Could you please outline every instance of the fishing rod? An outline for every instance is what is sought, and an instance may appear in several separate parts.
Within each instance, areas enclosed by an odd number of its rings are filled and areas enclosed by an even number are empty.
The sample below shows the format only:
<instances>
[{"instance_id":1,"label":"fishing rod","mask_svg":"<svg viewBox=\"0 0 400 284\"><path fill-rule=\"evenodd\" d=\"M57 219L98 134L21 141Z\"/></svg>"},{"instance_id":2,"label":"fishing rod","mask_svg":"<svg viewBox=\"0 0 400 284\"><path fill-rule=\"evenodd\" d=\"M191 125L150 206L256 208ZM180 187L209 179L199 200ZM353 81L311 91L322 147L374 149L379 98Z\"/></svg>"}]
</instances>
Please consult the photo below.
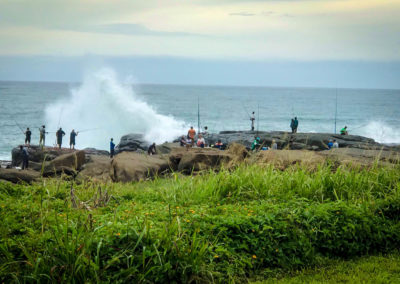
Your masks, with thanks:
<instances>
[{"instance_id":1,"label":"fishing rod","mask_svg":"<svg viewBox=\"0 0 400 284\"><path fill-rule=\"evenodd\" d=\"M337 86L336 88L336 98L335 113L335 117L334 128L334 132L336 135L337 123L337 107L338 103L337 105L338 99L337 101L338 97Z\"/></svg>"},{"instance_id":2,"label":"fishing rod","mask_svg":"<svg viewBox=\"0 0 400 284\"><path fill-rule=\"evenodd\" d=\"M91 129L86 129L77 131L77 134L79 132L80 133L90 131L98 130L101 128L93 128Z\"/></svg>"},{"instance_id":3,"label":"fishing rod","mask_svg":"<svg viewBox=\"0 0 400 284\"><path fill-rule=\"evenodd\" d=\"M198 134L200 134L200 109L199 100L199 96L198 98Z\"/></svg>"},{"instance_id":4,"label":"fishing rod","mask_svg":"<svg viewBox=\"0 0 400 284\"><path fill-rule=\"evenodd\" d=\"M260 115L259 108L259 104L258 102L258 106L257 121L257 135L258 137L259 127L259 113Z\"/></svg>"},{"instance_id":5,"label":"fishing rod","mask_svg":"<svg viewBox=\"0 0 400 284\"><path fill-rule=\"evenodd\" d=\"M13 120L16 125L20 130L22 133L22 134L26 134L25 133L21 127L16 121L16 120L13 119Z\"/></svg>"}]
</instances>

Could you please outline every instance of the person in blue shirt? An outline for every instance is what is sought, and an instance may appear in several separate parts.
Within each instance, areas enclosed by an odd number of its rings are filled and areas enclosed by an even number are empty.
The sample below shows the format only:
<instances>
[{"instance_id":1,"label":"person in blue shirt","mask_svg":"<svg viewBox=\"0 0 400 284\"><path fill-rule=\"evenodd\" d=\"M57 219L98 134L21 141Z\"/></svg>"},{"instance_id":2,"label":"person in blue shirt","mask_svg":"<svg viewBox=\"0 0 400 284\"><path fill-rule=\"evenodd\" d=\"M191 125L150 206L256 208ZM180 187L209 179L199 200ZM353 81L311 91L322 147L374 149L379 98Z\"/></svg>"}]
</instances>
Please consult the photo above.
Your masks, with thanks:
<instances>
[{"instance_id":1,"label":"person in blue shirt","mask_svg":"<svg viewBox=\"0 0 400 284\"><path fill-rule=\"evenodd\" d=\"M113 142L113 138L111 138L110 145L110 158L113 158L114 156L115 148L115 144Z\"/></svg>"},{"instance_id":2,"label":"person in blue shirt","mask_svg":"<svg viewBox=\"0 0 400 284\"><path fill-rule=\"evenodd\" d=\"M333 141L331 140L330 139L328 145L327 143L328 149L331 149L333 146Z\"/></svg>"}]
</instances>

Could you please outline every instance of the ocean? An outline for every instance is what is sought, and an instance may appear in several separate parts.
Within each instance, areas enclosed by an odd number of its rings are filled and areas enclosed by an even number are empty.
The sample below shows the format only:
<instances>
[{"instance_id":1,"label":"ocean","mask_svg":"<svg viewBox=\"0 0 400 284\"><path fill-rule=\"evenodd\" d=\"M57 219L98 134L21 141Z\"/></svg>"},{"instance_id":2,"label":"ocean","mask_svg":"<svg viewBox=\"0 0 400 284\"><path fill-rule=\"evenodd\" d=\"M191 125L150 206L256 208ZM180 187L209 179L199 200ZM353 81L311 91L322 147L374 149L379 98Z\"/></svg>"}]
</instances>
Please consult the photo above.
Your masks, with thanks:
<instances>
[{"instance_id":1,"label":"ocean","mask_svg":"<svg viewBox=\"0 0 400 284\"><path fill-rule=\"evenodd\" d=\"M66 133L63 144L67 148L70 130L80 131L76 140L76 148L94 147L100 149L108 149L110 137L118 142L121 136L128 133L143 133L148 141L160 143L171 140L179 135L187 133L188 127L193 126L198 129L198 109L200 114L200 127L208 126L209 132L217 132L225 130L250 130L249 114L255 110L256 129L263 131L279 130L288 132L291 118L297 116L299 120L298 132L334 132L336 115L336 133L347 124L349 133L369 137L383 143L400 143L400 90L305 88L214 86L162 85L136 84L127 78L121 78L111 69L101 69L83 78L82 83L18 82L0 82L0 160L10 160L12 148L24 142L24 132L28 126L32 131L32 144L37 144L39 139L39 127L44 123L49 133L46 139L46 145L51 146L55 145L55 131L61 126Z\"/></svg>"}]
</instances>

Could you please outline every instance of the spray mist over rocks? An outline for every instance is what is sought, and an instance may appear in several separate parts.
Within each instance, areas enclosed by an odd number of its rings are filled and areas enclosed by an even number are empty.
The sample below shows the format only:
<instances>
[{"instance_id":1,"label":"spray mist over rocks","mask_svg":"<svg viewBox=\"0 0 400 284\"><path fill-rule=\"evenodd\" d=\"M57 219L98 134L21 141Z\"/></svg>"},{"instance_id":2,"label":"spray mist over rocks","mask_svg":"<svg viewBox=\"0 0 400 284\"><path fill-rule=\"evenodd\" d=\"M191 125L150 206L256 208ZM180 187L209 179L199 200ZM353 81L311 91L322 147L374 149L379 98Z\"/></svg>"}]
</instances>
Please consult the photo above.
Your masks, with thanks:
<instances>
[{"instance_id":1,"label":"spray mist over rocks","mask_svg":"<svg viewBox=\"0 0 400 284\"><path fill-rule=\"evenodd\" d=\"M153 142L160 143L172 140L186 131L187 127L183 121L179 121L170 116L160 115L147 103L139 99L132 89L131 85L124 85L118 80L116 72L107 68L102 68L96 72L88 74L81 85L77 88L72 90L70 96L66 99L60 100L46 107L45 114L46 128L50 131L54 131L61 126L66 134L63 143L66 147L69 143L69 134L71 130L82 131L77 138L77 148L93 147L99 149L108 149L111 136L117 145L121 136L130 133L141 133L149 143ZM55 133L50 133L47 144L54 143L51 137L55 137Z\"/></svg>"}]
</instances>

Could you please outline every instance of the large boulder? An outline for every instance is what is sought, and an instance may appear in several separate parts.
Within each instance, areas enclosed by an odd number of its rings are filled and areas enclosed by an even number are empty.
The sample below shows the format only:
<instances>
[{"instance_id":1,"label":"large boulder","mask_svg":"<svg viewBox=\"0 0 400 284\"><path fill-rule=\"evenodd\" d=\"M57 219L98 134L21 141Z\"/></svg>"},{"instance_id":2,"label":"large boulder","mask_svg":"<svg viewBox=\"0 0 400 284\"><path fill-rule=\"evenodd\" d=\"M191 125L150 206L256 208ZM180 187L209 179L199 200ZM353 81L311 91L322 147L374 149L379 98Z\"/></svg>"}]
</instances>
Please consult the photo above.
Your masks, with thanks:
<instances>
[{"instance_id":1,"label":"large boulder","mask_svg":"<svg viewBox=\"0 0 400 284\"><path fill-rule=\"evenodd\" d=\"M40 177L40 175L38 172L30 170L7 169L6 169L0 168L0 180L4 180L9 181L15 183L23 182L30 183L34 181Z\"/></svg>"},{"instance_id":2,"label":"large boulder","mask_svg":"<svg viewBox=\"0 0 400 284\"><path fill-rule=\"evenodd\" d=\"M111 180L110 173L111 167L111 163L112 159L107 156L103 155L91 155L87 157L87 161L83 166L76 179L81 181L87 179L98 181L106 182Z\"/></svg>"},{"instance_id":3,"label":"large boulder","mask_svg":"<svg viewBox=\"0 0 400 284\"><path fill-rule=\"evenodd\" d=\"M127 182L143 180L150 178L156 175L162 174L170 170L170 168L168 160L164 159L157 155L149 156L145 154L128 152L124 152L117 155L112 159L110 171L110 176L113 181L118 182Z\"/></svg>"},{"instance_id":4,"label":"large boulder","mask_svg":"<svg viewBox=\"0 0 400 284\"><path fill-rule=\"evenodd\" d=\"M39 163L43 163L43 161L51 161L60 156L66 154L74 152L76 150L73 150L65 148L60 149L51 147L45 147L43 148L37 145L29 145L31 146L27 147L29 155L29 160L30 162ZM22 154L19 146L12 149L12 165L13 167L18 166L20 166L22 162Z\"/></svg>"},{"instance_id":5,"label":"large boulder","mask_svg":"<svg viewBox=\"0 0 400 284\"><path fill-rule=\"evenodd\" d=\"M214 169L232 160L233 156L227 152L216 149L210 149L192 148L187 150L180 149L179 151L174 151L170 156L170 163L172 168L174 164L178 171L189 174L194 171L198 171L210 169Z\"/></svg>"},{"instance_id":6,"label":"large boulder","mask_svg":"<svg viewBox=\"0 0 400 284\"><path fill-rule=\"evenodd\" d=\"M147 151L148 148L150 143L145 140L143 135L141 134L128 134L123 136L122 135L120 142L115 148L115 154L120 153L126 151L130 152L141 151Z\"/></svg>"},{"instance_id":7,"label":"large boulder","mask_svg":"<svg viewBox=\"0 0 400 284\"><path fill-rule=\"evenodd\" d=\"M85 152L82 150L78 151L75 151L71 153L62 155L56 158L49 162L45 162L43 173L44 176L48 176L58 174L63 172L69 174L73 174L80 170L83 165L86 161L85 156Z\"/></svg>"}]
</instances>

